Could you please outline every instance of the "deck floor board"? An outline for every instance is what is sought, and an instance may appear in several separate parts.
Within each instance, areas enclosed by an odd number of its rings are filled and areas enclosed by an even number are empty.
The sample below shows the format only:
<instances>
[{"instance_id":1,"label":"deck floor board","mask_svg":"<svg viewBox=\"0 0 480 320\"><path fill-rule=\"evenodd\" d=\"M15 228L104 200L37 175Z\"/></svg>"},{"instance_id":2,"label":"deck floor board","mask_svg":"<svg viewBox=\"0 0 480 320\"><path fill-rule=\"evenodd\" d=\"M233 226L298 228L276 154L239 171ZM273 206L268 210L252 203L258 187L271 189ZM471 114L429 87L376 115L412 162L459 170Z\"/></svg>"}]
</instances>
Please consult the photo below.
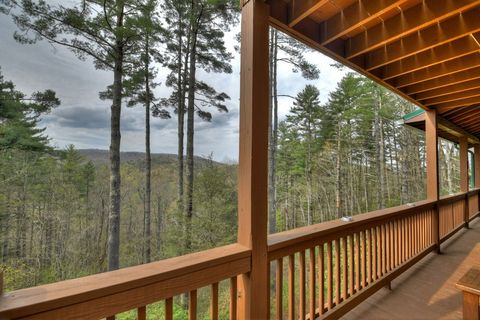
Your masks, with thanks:
<instances>
[{"instance_id":1,"label":"deck floor board","mask_svg":"<svg viewBox=\"0 0 480 320\"><path fill-rule=\"evenodd\" d=\"M426 257L415 266L393 281L391 291L386 288L382 289L354 309L342 318L350 320L363 319L374 320L387 319L392 320L396 319L401 320L407 319L411 320L444 319L449 320L462 319L462 295L454 285L473 265L480 266L480 218L470 223L471 230L462 230L448 241L442 245L442 255L432 253Z\"/></svg>"}]
</instances>

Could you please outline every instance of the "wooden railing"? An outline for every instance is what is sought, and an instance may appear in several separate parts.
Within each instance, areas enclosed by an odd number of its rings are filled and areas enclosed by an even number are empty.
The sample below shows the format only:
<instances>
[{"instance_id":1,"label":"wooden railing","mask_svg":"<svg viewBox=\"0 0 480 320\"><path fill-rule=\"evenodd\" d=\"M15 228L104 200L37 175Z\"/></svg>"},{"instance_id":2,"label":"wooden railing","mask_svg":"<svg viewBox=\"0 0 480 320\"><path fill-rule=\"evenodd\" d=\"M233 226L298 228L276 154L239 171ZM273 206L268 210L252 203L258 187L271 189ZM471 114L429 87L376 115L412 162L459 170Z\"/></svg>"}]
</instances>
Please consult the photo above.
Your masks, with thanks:
<instances>
[{"instance_id":1,"label":"wooden railing","mask_svg":"<svg viewBox=\"0 0 480 320\"><path fill-rule=\"evenodd\" d=\"M269 238L269 258L275 291L271 299L273 313L275 319L310 319L314 318L327 319L335 319L340 317L381 288L389 285L392 280L435 249L457 231L478 215L478 189L469 192L443 198L439 201L422 201L414 204L381 210L357 216L350 223L339 220L293 230L273 235Z\"/></svg>"},{"instance_id":2,"label":"wooden railing","mask_svg":"<svg viewBox=\"0 0 480 320\"><path fill-rule=\"evenodd\" d=\"M212 319L218 319L218 283L223 280L230 280L230 319L236 319L237 285L237 276L250 271L251 257L250 250L238 244L235 244L162 261L115 271L17 291L4 295L0 300L0 319L98 319L105 318L109 320L115 319L115 315L127 311L137 309L137 320L146 319L146 306L155 303L165 300L165 319L173 319L173 297L185 293L189 293L189 319L196 319L197 309L197 289L207 286L211 286L210 311Z\"/></svg>"},{"instance_id":3,"label":"wooden railing","mask_svg":"<svg viewBox=\"0 0 480 320\"><path fill-rule=\"evenodd\" d=\"M356 216L350 221L337 220L271 235L268 240L268 259L271 265L271 288L275 288L271 298L272 310L271 318L284 319L338 318L363 301L382 287L389 286L391 281L429 253L439 248L442 243L479 214L479 189L465 193L445 197L438 201L427 200L408 205L376 211ZM230 283L229 319L236 319L237 309L237 276L251 272L251 249L235 244L149 264L57 283L11 292L0 298L0 319L112 319L124 311L137 310L137 319L146 319L148 305L164 301L165 319L173 319L173 297L188 293L189 319L197 319L197 289L210 287L210 319L219 319L219 281L226 281Z\"/></svg>"}]
</instances>

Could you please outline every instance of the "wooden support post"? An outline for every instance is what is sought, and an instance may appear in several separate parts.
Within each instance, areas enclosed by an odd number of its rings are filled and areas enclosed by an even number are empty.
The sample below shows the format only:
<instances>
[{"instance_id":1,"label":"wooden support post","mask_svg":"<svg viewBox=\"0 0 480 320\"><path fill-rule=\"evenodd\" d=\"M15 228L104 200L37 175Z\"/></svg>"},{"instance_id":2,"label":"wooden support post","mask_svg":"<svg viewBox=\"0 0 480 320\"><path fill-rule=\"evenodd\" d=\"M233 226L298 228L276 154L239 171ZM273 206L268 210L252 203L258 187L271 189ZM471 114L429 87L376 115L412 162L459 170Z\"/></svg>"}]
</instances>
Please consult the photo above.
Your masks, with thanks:
<instances>
[{"instance_id":1,"label":"wooden support post","mask_svg":"<svg viewBox=\"0 0 480 320\"><path fill-rule=\"evenodd\" d=\"M464 214L464 218L465 228L469 228L469 198L468 194L469 188L469 183L468 160L468 142L467 137L463 136L460 139L460 191L466 193L465 197Z\"/></svg>"},{"instance_id":2,"label":"wooden support post","mask_svg":"<svg viewBox=\"0 0 480 320\"><path fill-rule=\"evenodd\" d=\"M239 276L238 286L239 293L238 303L238 319L267 319L269 315L269 301L267 301L269 287L267 249L267 204L268 158L268 118L269 84L269 7L263 0L243 0L241 27L241 59L240 114L239 188L238 195L238 242L252 249L251 273Z\"/></svg>"},{"instance_id":3,"label":"wooden support post","mask_svg":"<svg viewBox=\"0 0 480 320\"><path fill-rule=\"evenodd\" d=\"M476 144L474 147L474 166L475 176L474 180L475 188L480 188L480 144Z\"/></svg>"},{"instance_id":4,"label":"wooden support post","mask_svg":"<svg viewBox=\"0 0 480 320\"><path fill-rule=\"evenodd\" d=\"M437 201L437 205L435 205L435 210L434 219L432 227L432 231L434 236L434 240L436 245L437 253L441 253L440 246L439 217L439 210L438 206L439 194L439 180L438 157L438 148L437 117L436 110L430 110L425 112L426 146L426 155L427 161L426 165L427 169L427 199Z\"/></svg>"}]
</instances>

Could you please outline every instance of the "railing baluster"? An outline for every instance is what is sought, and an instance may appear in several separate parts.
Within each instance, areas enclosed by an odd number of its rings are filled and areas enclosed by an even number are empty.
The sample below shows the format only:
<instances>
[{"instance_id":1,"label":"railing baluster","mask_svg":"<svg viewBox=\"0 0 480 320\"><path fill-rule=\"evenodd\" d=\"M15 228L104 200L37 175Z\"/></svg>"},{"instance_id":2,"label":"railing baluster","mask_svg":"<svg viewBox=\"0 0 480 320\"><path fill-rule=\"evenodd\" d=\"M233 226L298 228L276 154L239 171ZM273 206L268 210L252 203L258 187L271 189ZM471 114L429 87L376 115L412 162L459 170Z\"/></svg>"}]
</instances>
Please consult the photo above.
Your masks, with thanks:
<instances>
[{"instance_id":1,"label":"railing baluster","mask_svg":"<svg viewBox=\"0 0 480 320\"><path fill-rule=\"evenodd\" d=\"M381 231L381 227L379 226L376 227L376 240L377 252L376 250L377 256L377 261L376 280L377 280L381 277L382 273L382 254Z\"/></svg>"},{"instance_id":2,"label":"railing baluster","mask_svg":"<svg viewBox=\"0 0 480 320\"><path fill-rule=\"evenodd\" d=\"M146 320L146 308L144 305L143 307L139 307L137 310L137 320Z\"/></svg>"},{"instance_id":3,"label":"railing baluster","mask_svg":"<svg viewBox=\"0 0 480 320\"><path fill-rule=\"evenodd\" d=\"M173 320L173 298L169 298L165 300L165 320Z\"/></svg>"},{"instance_id":4,"label":"railing baluster","mask_svg":"<svg viewBox=\"0 0 480 320\"><path fill-rule=\"evenodd\" d=\"M362 244L361 249L361 256L362 254L361 261L361 275L362 279L361 284L361 288L363 288L367 286L367 256L366 252L367 248L366 237L366 231L364 231L360 233L361 243Z\"/></svg>"},{"instance_id":5,"label":"railing baluster","mask_svg":"<svg viewBox=\"0 0 480 320\"><path fill-rule=\"evenodd\" d=\"M355 260L355 283L352 294L359 291L361 287L361 276L360 271L361 261L360 240L360 232L354 234L353 241L355 245L354 262ZM352 245L353 247L353 242Z\"/></svg>"},{"instance_id":6,"label":"railing baluster","mask_svg":"<svg viewBox=\"0 0 480 320\"><path fill-rule=\"evenodd\" d=\"M289 255L289 265L288 269L289 279L288 278L289 284L288 290L289 312L289 318L290 320L294 320L295 318L295 255L291 254L293 255Z\"/></svg>"},{"instance_id":7,"label":"railing baluster","mask_svg":"<svg viewBox=\"0 0 480 320\"><path fill-rule=\"evenodd\" d=\"M309 249L309 259L310 257L309 264L309 286L310 284L309 291L309 319L311 320L315 319L315 315L316 295L316 274L315 259L316 261L315 252L315 247L313 247Z\"/></svg>"},{"instance_id":8,"label":"railing baluster","mask_svg":"<svg viewBox=\"0 0 480 320\"><path fill-rule=\"evenodd\" d=\"M340 277L340 254L339 239L335 239L334 241L335 253L335 304L337 307L340 303L341 280Z\"/></svg>"},{"instance_id":9,"label":"railing baluster","mask_svg":"<svg viewBox=\"0 0 480 320\"><path fill-rule=\"evenodd\" d=\"M237 288L237 277L232 277L230 280L230 303L229 310L230 320L236 320L237 318L237 295L238 297Z\"/></svg>"},{"instance_id":10,"label":"railing baluster","mask_svg":"<svg viewBox=\"0 0 480 320\"><path fill-rule=\"evenodd\" d=\"M372 249L371 248L372 260L372 282L374 282L377 278L377 257L376 238L376 232L375 227L371 229L371 237L370 237Z\"/></svg>"},{"instance_id":11,"label":"railing baluster","mask_svg":"<svg viewBox=\"0 0 480 320\"><path fill-rule=\"evenodd\" d=\"M354 263L354 248L355 244L354 241L354 237L356 234L352 235L347 236L348 255L348 265L349 273L348 277L349 281L349 296L352 296L354 293L354 270L356 264L358 267L358 261L357 259L357 264Z\"/></svg>"},{"instance_id":12,"label":"railing baluster","mask_svg":"<svg viewBox=\"0 0 480 320\"><path fill-rule=\"evenodd\" d=\"M319 290L318 297L319 311L320 315L324 314L325 307L325 303L324 292L325 288L324 283L325 283L324 262L324 245L323 243L319 245L318 264L318 284Z\"/></svg>"},{"instance_id":13,"label":"railing baluster","mask_svg":"<svg viewBox=\"0 0 480 320\"><path fill-rule=\"evenodd\" d=\"M211 320L218 320L218 283L215 283L211 285L211 303L210 310Z\"/></svg>"},{"instance_id":14,"label":"railing baluster","mask_svg":"<svg viewBox=\"0 0 480 320\"><path fill-rule=\"evenodd\" d=\"M189 294L189 298L188 315L188 319L191 320L196 320L197 318L197 290L191 290Z\"/></svg>"},{"instance_id":15,"label":"railing baluster","mask_svg":"<svg viewBox=\"0 0 480 320\"><path fill-rule=\"evenodd\" d=\"M277 259L276 282L276 319L279 320L283 319L283 258L278 258L280 259Z\"/></svg>"},{"instance_id":16,"label":"railing baluster","mask_svg":"<svg viewBox=\"0 0 480 320\"><path fill-rule=\"evenodd\" d=\"M330 242L327 242L327 294L328 306L328 310L332 309L333 305L333 269L332 246L332 242L328 241Z\"/></svg>"},{"instance_id":17,"label":"railing baluster","mask_svg":"<svg viewBox=\"0 0 480 320\"><path fill-rule=\"evenodd\" d=\"M299 312L299 318L300 320L304 320L306 315L306 284L305 286L306 280L306 270L305 257L306 259L305 251L302 250L299 255L300 272L299 283L300 287Z\"/></svg>"},{"instance_id":18,"label":"railing baluster","mask_svg":"<svg viewBox=\"0 0 480 320\"><path fill-rule=\"evenodd\" d=\"M347 298L347 291L348 293L347 286L348 282L347 275L347 244L347 240L345 237L341 237L343 238L340 238L340 245L339 249L341 249L340 262L342 267L341 286L341 294L340 298L344 300L348 299Z\"/></svg>"},{"instance_id":19,"label":"railing baluster","mask_svg":"<svg viewBox=\"0 0 480 320\"><path fill-rule=\"evenodd\" d=\"M367 257L367 281L365 285L366 286L371 284L372 282L373 270L372 272L373 266L373 262L372 251L373 253L372 246L372 236L371 231L372 230L369 229L365 230L365 242L366 246L365 249L365 253Z\"/></svg>"},{"instance_id":20,"label":"railing baluster","mask_svg":"<svg viewBox=\"0 0 480 320\"><path fill-rule=\"evenodd\" d=\"M382 257L381 258L381 271L380 275L383 276L386 272L386 260L387 256L386 239L386 227L385 225L381 225L380 227L381 233L381 253Z\"/></svg>"}]
</instances>

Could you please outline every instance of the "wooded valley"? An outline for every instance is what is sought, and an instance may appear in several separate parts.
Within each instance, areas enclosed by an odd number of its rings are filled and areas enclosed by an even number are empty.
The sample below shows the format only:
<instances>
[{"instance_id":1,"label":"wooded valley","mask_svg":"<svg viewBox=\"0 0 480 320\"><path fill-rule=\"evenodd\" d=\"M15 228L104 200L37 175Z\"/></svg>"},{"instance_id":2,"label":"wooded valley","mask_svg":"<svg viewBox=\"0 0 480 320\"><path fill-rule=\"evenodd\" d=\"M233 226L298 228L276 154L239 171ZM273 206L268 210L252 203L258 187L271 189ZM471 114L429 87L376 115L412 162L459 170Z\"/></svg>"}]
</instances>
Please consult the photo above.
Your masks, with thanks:
<instances>
[{"instance_id":1,"label":"wooded valley","mask_svg":"<svg viewBox=\"0 0 480 320\"><path fill-rule=\"evenodd\" d=\"M233 54L224 42L225 32L238 25L239 13L237 0L203 0L83 1L74 8L51 5L45 2L0 0L0 12L12 16L19 29L14 38L27 45L41 40L69 48L81 59L88 58L96 67L112 73L112 86L100 89L100 98L112 101L110 150L77 150L73 144L64 149L55 149L38 122L47 113L63 106L53 91L20 93L12 82L0 75L0 267L5 270L6 290L13 290L150 262L235 242L237 229L237 165L195 156L194 124L200 121L215 122L215 113L229 111L227 106L231 93L222 92L196 77L197 70L216 73L232 73ZM321 102L319 89L313 83L323 72L306 58L309 48L272 29L270 41L269 212L269 228L272 233L425 199L425 151L424 133L403 124L402 117L415 110L414 106L364 77L348 71L325 102ZM120 110L127 106L142 106L145 117L145 153L121 153ZM153 154L150 149L151 136L161 136L161 131L152 131L150 117L177 118L178 155ZM441 193L448 194L459 191L459 155L454 143L440 140ZM279 102L278 67L285 63L305 79L306 86L289 99L289 111L286 117L279 117ZM155 96L155 88L161 85L170 88L171 96Z\"/></svg>"}]
</instances>

